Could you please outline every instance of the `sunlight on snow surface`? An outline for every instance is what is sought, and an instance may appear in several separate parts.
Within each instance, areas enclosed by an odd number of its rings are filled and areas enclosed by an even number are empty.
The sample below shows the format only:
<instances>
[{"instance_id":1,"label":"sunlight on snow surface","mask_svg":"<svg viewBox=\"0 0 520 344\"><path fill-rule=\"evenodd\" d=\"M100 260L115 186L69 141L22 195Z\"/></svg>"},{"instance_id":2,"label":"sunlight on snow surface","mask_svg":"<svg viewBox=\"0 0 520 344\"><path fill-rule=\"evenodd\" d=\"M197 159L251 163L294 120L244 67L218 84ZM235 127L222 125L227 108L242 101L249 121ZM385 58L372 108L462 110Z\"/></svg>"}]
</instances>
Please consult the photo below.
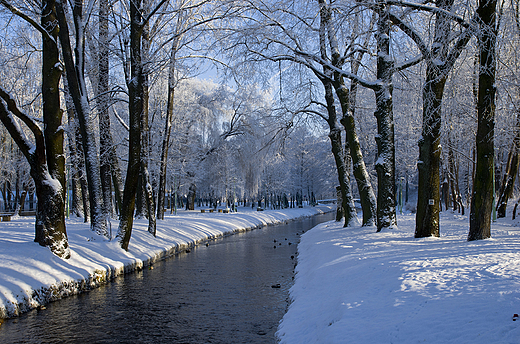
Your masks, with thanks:
<instances>
[{"instance_id":1,"label":"sunlight on snow surface","mask_svg":"<svg viewBox=\"0 0 520 344\"><path fill-rule=\"evenodd\" d=\"M468 218L447 211L441 215L441 238L414 239L415 214L398 215L398 228L375 234L375 228L343 228L341 223L330 222L319 226L303 235L299 251L296 281L291 291L292 304L280 325L278 335L282 343L520 343L520 321L513 321L512 315L520 313L520 222L502 218L492 225L492 239L467 243ZM67 227L72 255L70 260L62 260L34 242L34 223L26 218L16 218L9 222L0 222L0 308L13 313L24 307L33 308L40 304L33 291L61 284L60 293L65 294L78 292L74 283L91 277L122 274L126 266L142 266L146 260L154 260L173 245L196 241L226 232L313 214L314 210L307 208L231 214L181 212L158 223L157 239L148 235L146 221L136 220L129 252L122 251L115 241L109 242L97 237L81 219L68 220ZM117 221L111 225L115 235ZM69 282L64 288L62 282Z\"/></svg>"},{"instance_id":2,"label":"sunlight on snow surface","mask_svg":"<svg viewBox=\"0 0 520 344\"><path fill-rule=\"evenodd\" d=\"M520 229L517 222L502 218L492 225L492 239L470 242L466 241L469 227L468 218L448 211L441 214L441 238L414 239L415 214L398 215L398 229L375 234L375 228L343 228L340 223L328 223L320 225L303 235L300 242L296 281L290 292L293 301L279 328L278 335L282 343L512 343L520 343L520 321L513 321L512 316L520 312Z\"/></svg>"}]
</instances>

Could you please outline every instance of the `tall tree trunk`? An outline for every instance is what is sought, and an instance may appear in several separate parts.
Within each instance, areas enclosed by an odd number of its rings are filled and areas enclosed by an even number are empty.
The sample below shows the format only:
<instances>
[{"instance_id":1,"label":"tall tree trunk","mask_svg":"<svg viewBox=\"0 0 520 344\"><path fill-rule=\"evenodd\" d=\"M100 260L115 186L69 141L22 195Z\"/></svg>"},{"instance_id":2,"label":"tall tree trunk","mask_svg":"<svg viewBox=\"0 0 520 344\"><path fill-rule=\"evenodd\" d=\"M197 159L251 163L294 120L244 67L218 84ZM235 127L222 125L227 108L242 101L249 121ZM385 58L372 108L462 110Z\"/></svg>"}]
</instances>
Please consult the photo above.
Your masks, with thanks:
<instances>
[{"instance_id":1,"label":"tall tree trunk","mask_svg":"<svg viewBox=\"0 0 520 344\"><path fill-rule=\"evenodd\" d=\"M54 1L44 1L41 22L42 26L48 30L48 36L43 34L42 85L43 112L44 128L43 132L34 120L19 110L10 94L0 88L0 115L0 119L26 158L30 166L30 173L34 181L38 202L35 225L35 241L42 246L49 247L52 252L58 256L66 259L70 257L70 253L66 231L64 206L65 202L65 165L63 145L64 135L62 124L62 112L60 105L59 83L61 76L61 66L59 60L59 54L56 42L58 29L54 24L56 20L55 5ZM34 145L26 139L26 133L22 132L20 125L11 114L19 118L28 128L34 136Z\"/></svg>"},{"instance_id":2,"label":"tall tree trunk","mask_svg":"<svg viewBox=\"0 0 520 344\"><path fill-rule=\"evenodd\" d=\"M441 150L440 141L441 119L441 111L442 99L446 78L444 74L438 75L436 67L429 64L426 73L426 80L423 90L423 116L422 135L419 141L419 160L417 164L419 173L418 194L415 237L419 237L440 236L439 218L440 206L440 164Z\"/></svg>"},{"instance_id":3,"label":"tall tree trunk","mask_svg":"<svg viewBox=\"0 0 520 344\"><path fill-rule=\"evenodd\" d=\"M345 149L347 152L347 146L352 159L353 167L353 172L358 188L363 214L363 226L375 225L376 215L377 203L373 188L364 161L360 143L357 135L354 116L353 101L355 104L355 97L357 88L357 84L353 81L351 87L353 92L351 94L344 81L344 77L339 73L335 71L333 84L342 108L342 117L340 121L344 128L346 133L346 145ZM321 7L320 16L326 28L332 55L332 64L338 68L342 68L341 56L339 46L334 28L332 24L332 17L330 7L326 4L325 0L319 0ZM357 74L359 63L352 63L352 74ZM362 54L359 59L361 60Z\"/></svg>"},{"instance_id":4,"label":"tall tree trunk","mask_svg":"<svg viewBox=\"0 0 520 344\"><path fill-rule=\"evenodd\" d=\"M71 166L70 175L72 182L72 203L71 212L80 217L84 216L84 222L88 222L89 205L88 204L88 189L84 171L84 159L82 145L80 144L81 140L81 135L75 117L75 112L73 104L69 94L65 91L65 98L68 117L69 131L68 135L69 145L69 157Z\"/></svg>"},{"instance_id":5,"label":"tall tree trunk","mask_svg":"<svg viewBox=\"0 0 520 344\"><path fill-rule=\"evenodd\" d=\"M329 136L332 152L335 160L342 200L342 206L344 218L344 226L347 227L357 222L357 215L350 188L350 179L349 170L346 165L345 158L345 153L342 145L341 132L338 123L334 95L333 74L331 70L324 66L323 71L327 78L323 78L317 75L324 87L326 104L327 116L324 116L329 126ZM320 54L323 59L327 61L327 23L328 7L324 5L324 1L319 0L320 8L320 29L319 33L320 45Z\"/></svg>"},{"instance_id":6,"label":"tall tree trunk","mask_svg":"<svg viewBox=\"0 0 520 344\"><path fill-rule=\"evenodd\" d=\"M491 237L491 219L494 196L493 188L494 158L494 125L496 88L495 84L496 62L496 37L497 29L496 10L497 0L480 0L477 12L480 18L479 43L479 80L477 109L478 115L478 125L476 139L477 158L476 163L476 176L474 184L470 214L470 226L468 240L479 240Z\"/></svg>"},{"instance_id":7,"label":"tall tree trunk","mask_svg":"<svg viewBox=\"0 0 520 344\"><path fill-rule=\"evenodd\" d=\"M376 36L378 57L377 58L377 78L381 86L375 89L376 107L375 116L377 120L378 133L376 140L378 151L376 163L375 167L377 172L378 180L377 211L377 231L393 227L397 225L395 204L396 198L395 159L394 125L393 112L393 103L392 99L393 85L392 78L394 71L394 63L390 56L390 28L391 24L388 17L388 8L382 4L380 5Z\"/></svg>"},{"instance_id":8,"label":"tall tree trunk","mask_svg":"<svg viewBox=\"0 0 520 344\"><path fill-rule=\"evenodd\" d=\"M116 151L115 146L111 137L112 142L111 144L110 155L111 173L113 189L115 197L117 208L117 213L120 214L122 205L123 193L123 183L121 170L119 164L119 158Z\"/></svg>"},{"instance_id":9,"label":"tall tree trunk","mask_svg":"<svg viewBox=\"0 0 520 344\"><path fill-rule=\"evenodd\" d=\"M50 247L55 254L63 258L70 258L65 223L64 205L65 193L65 175L64 134L62 123L63 112L60 106L59 84L61 76L61 66L57 42L59 29L56 25L55 0L44 0L41 21L42 26L48 30L53 40L43 34L42 89L44 130L45 154L40 151L38 162L34 161L31 167L31 174L35 182L36 192L38 200L35 241L41 245ZM53 187L57 184L46 184L53 179L59 181L59 187ZM46 176L46 168L51 176ZM38 163L42 166L33 166ZM44 155L46 159L46 165L44 161Z\"/></svg>"},{"instance_id":10,"label":"tall tree trunk","mask_svg":"<svg viewBox=\"0 0 520 344\"><path fill-rule=\"evenodd\" d=\"M374 225L376 220L376 215L377 203L376 198L364 160L359 139L356 132L355 121L351 108L349 91L344 82L342 76L336 75L334 84L336 92L341 104L343 115L340 121L344 128L346 133L346 143L348 146L353 166L353 174L357 184L363 213L363 226L367 226Z\"/></svg>"},{"instance_id":11,"label":"tall tree trunk","mask_svg":"<svg viewBox=\"0 0 520 344\"><path fill-rule=\"evenodd\" d=\"M83 147L81 143L81 134L78 126L76 124L75 128L76 146L77 155L76 153L77 162L76 166L80 185L82 205L84 221L86 224L89 220L90 209L88 183L86 176L85 169L85 160L84 156Z\"/></svg>"},{"instance_id":12,"label":"tall tree trunk","mask_svg":"<svg viewBox=\"0 0 520 344\"><path fill-rule=\"evenodd\" d=\"M464 208L462 202L462 197L460 192L459 181L459 173L458 160L456 163L455 156L453 150L450 145L448 152L448 161L449 179L450 185L453 204L453 209L454 211L458 210L460 213L462 210L462 215L464 215Z\"/></svg>"},{"instance_id":13,"label":"tall tree trunk","mask_svg":"<svg viewBox=\"0 0 520 344\"><path fill-rule=\"evenodd\" d=\"M419 141L419 160L417 164L419 173L418 194L415 237L440 236L439 214L440 210L440 173L441 147L440 143L441 121L441 110L442 100L447 74L453 65L454 61L447 61L451 30L450 19L442 14L436 14L434 43L430 55L425 59L427 64L426 79L423 89L423 114L422 135ZM437 7L450 11L454 0L436 0Z\"/></svg>"},{"instance_id":14,"label":"tall tree trunk","mask_svg":"<svg viewBox=\"0 0 520 344\"><path fill-rule=\"evenodd\" d=\"M323 79L326 94L325 96L327 104L329 131L329 137L331 144L332 152L335 160L342 199L342 204L344 220L344 226L347 227L357 222L356 210L351 193L350 186L349 170L347 168L345 161L345 154L343 148L341 137L341 130L337 123L336 110L334 104L333 87L331 82Z\"/></svg>"},{"instance_id":15,"label":"tall tree trunk","mask_svg":"<svg viewBox=\"0 0 520 344\"><path fill-rule=\"evenodd\" d=\"M128 83L129 97L129 154L127 171L120 217L120 221L117 238L122 248L128 251L128 246L130 241L133 223L133 217L135 206L135 198L137 190L137 183L140 170L141 139L141 119L144 108L143 100L144 96L143 86L144 82L143 77L141 48L142 30L142 17L140 11L142 0L129 1L130 13L130 45L131 75Z\"/></svg>"},{"instance_id":16,"label":"tall tree trunk","mask_svg":"<svg viewBox=\"0 0 520 344\"><path fill-rule=\"evenodd\" d=\"M60 181L62 188L63 198L65 193L65 161L63 145L64 145L64 134L62 124L62 118L63 112L60 106L59 84L61 77L61 67L57 42L59 29L56 25L56 13L54 0L44 0L41 21L42 26L51 32L52 39L43 35L42 87L44 129L44 137L48 170L52 177Z\"/></svg>"},{"instance_id":17,"label":"tall tree trunk","mask_svg":"<svg viewBox=\"0 0 520 344\"><path fill-rule=\"evenodd\" d=\"M59 35L66 72L68 89L73 100L76 115L79 121L85 158L86 172L88 184L91 221L91 228L99 234L108 237L106 216L103 212L103 197L101 184L99 154L95 137L92 120L90 116L90 109L87 98L87 92L84 73L84 47L85 43L84 36L85 25L82 10L82 2L74 2L73 15L76 32L75 58L73 57L67 20L63 4L63 0L58 0L56 4L57 18L60 26Z\"/></svg>"},{"instance_id":18,"label":"tall tree trunk","mask_svg":"<svg viewBox=\"0 0 520 344\"><path fill-rule=\"evenodd\" d=\"M177 34L174 39L172 44L169 67L168 90L167 109L166 113L164 134L161 153L160 174L157 207L157 218L163 220L164 218L164 203L166 187L167 174L168 156L169 144L171 133L174 104L174 99L176 84L176 80L175 75L176 71L175 67L176 63L176 54L181 36Z\"/></svg>"},{"instance_id":19,"label":"tall tree trunk","mask_svg":"<svg viewBox=\"0 0 520 344\"><path fill-rule=\"evenodd\" d=\"M144 97L143 102L143 110L141 118L141 130L142 134L141 153L141 174L145 209L145 214L148 220L148 230L152 235L156 236L156 222L154 197L149 170L149 146L150 142L149 121L149 84L150 62L150 45L151 41L148 21L143 28L142 46L143 66L143 93ZM145 13L149 12L149 2L145 0L143 6L145 9Z\"/></svg>"},{"instance_id":20,"label":"tall tree trunk","mask_svg":"<svg viewBox=\"0 0 520 344\"><path fill-rule=\"evenodd\" d=\"M350 180L349 171L345 163L345 153L342 146L341 131L338 124L335 104L333 82L333 74L331 70L324 66L323 71L327 78L323 78L318 75L324 87L326 104L327 116L324 116L329 126L329 137L338 175L338 179L342 198L342 206L344 218L344 226L347 227L357 222L357 215L350 188ZM327 46L326 42L327 32L327 21L326 21L328 9L324 4L324 1L319 0L320 6L320 29L319 33L320 45L320 52L321 56L325 61L327 58Z\"/></svg>"},{"instance_id":21,"label":"tall tree trunk","mask_svg":"<svg viewBox=\"0 0 520 344\"><path fill-rule=\"evenodd\" d=\"M100 145L100 172L103 200L103 212L108 217L113 217L112 191L111 174L111 150L114 149L112 140L110 119L109 112L109 104L110 98L108 93L109 91L109 41L108 37L109 33L109 23L108 19L109 11L109 4L108 0L99 0L99 41L97 49L98 55L97 101L100 137L99 141Z\"/></svg>"},{"instance_id":22,"label":"tall tree trunk","mask_svg":"<svg viewBox=\"0 0 520 344\"><path fill-rule=\"evenodd\" d=\"M518 173L520 162L520 111L517 111L517 118L515 130L515 136L509 152L506 168L502 183L500 189L497 204L497 218L506 217L507 204L513 193L516 176Z\"/></svg>"}]
</instances>

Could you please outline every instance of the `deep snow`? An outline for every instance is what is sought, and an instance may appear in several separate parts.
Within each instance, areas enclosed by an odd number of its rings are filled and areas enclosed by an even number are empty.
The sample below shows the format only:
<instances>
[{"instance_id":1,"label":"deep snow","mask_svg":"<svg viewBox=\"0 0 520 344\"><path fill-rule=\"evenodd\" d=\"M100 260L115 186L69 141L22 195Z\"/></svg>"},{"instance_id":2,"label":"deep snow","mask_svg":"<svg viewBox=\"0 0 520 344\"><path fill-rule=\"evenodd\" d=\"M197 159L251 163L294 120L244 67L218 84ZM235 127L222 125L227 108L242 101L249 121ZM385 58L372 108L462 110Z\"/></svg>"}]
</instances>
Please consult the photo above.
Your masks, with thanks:
<instances>
[{"instance_id":1,"label":"deep snow","mask_svg":"<svg viewBox=\"0 0 520 344\"><path fill-rule=\"evenodd\" d=\"M77 218L67 220L67 231L72 258L65 260L53 255L49 249L41 246L34 242L34 217L17 217L8 222L0 222L0 318L12 317L34 308L40 307L51 301L73 294L96 287L123 273L143 268L165 257L188 248L209 239L270 224L280 223L293 219L330 211L334 206L318 206L292 209L261 211L253 211L249 208L240 208L238 213L214 213L195 211L178 211L177 215L165 214L165 221L157 221L157 235L155 239L148 231L148 223L146 219L135 220L128 252L121 249L116 240L109 241L90 230L90 225ZM112 237L116 236L118 221L111 221Z\"/></svg>"},{"instance_id":2,"label":"deep snow","mask_svg":"<svg viewBox=\"0 0 520 344\"><path fill-rule=\"evenodd\" d=\"M398 215L398 228L377 234L374 227L342 228L343 223L329 222L318 226L302 235L298 250L295 284L291 289L291 304L279 327L278 338L284 343L520 343L520 319L513 322L513 314L520 314L520 222L502 218L492 224L492 239L467 243L468 218L448 211L441 214L441 238L414 239L415 214ZM115 241L109 242L96 235L80 219L68 220L67 227L72 255L70 260L62 260L34 242L34 218L17 218L9 222L0 222L0 313L12 316L57 298L99 285L124 272L145 266L168 255L214 237L271 223L283 222L293 218L313 215L326 207L257 212L244 209L232 214L189 212L181 211L176 215L167 215L165 221L158 221L157 239L148 234L146 220L136 220L128 253L121 250ZM112 222L113 231L117 230L117 222Z\"/></svg>"},{"instance_id":3,"label":"deep snow","mask_svg":"<svg viewBox=\"0 0 520 344\"><path fill-rule=\"evenodd\" d=\"M492 239L467 242L469 224L468 218L448 211L441 214L441 238L414 239L415 214L398 215L398 228L375 234L375 228L343 228L342 223L330 222L318 226L304 234L298 247L298 261L295 284L290 291L292 302L276 333L283 343L520 343L520 320L514 321L513 316L520 313L520 222L502 218L492 224Z\"/></svg>"}]
</instances>

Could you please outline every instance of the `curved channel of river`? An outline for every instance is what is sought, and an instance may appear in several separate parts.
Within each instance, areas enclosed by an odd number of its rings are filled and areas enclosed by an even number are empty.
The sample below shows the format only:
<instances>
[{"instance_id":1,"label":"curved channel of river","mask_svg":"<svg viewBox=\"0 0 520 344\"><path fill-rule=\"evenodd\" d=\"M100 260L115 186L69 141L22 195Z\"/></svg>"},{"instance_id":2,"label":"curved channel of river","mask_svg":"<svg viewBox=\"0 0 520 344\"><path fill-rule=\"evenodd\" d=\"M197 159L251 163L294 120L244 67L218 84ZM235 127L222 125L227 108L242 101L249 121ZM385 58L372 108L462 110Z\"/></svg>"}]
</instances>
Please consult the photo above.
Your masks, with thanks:
<instances>
[{"instance_id":1,"label":"curved channel of river","mask_svg":"<svg viewBox=\"0 0 520 344\"><path fill-rule=\"evenodd\" d=\"M86 293L61 300L47 305L46 309L32 311L19 317L5 321L0 327L0 343L207 343L276 343L275 334L278 325L288 306L288 292L292 284L299 235L320 223L334 218L333 213L290 222L284 225L270 226L212 241L191 250L155 264L153 268L119 277L109 284Z\"/></svg>"}]
</instances>

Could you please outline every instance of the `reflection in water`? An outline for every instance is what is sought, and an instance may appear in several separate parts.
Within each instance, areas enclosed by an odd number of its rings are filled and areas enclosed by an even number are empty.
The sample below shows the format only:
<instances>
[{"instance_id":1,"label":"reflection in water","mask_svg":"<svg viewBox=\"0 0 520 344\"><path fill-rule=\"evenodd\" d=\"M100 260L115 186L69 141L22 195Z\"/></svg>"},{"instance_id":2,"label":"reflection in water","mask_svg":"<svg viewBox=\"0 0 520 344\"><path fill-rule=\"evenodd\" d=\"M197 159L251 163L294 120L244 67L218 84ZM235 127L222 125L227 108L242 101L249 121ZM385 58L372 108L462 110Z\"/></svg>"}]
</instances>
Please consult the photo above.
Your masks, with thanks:
<instances>
[{"instance_id":1,"label":"reflection in water","mask_svg":"<svg viewBox=\"0 0 520 344\"><path fill-rule=\"evenodd\" d=\"M120 277L108 285L83 294L49 304L46 309L30 312L20 317L4 322L0 328L0 343L7 343L236 343L274 343L276 329L288 306L288 291L292 283L296 252L300 234L319 223L334 218L332 213L281 225L267 227L209 242L209 246L203 245L195 248L189 253L184 253L155 264L153 268Z\"/></svg>"}]
</instances>

